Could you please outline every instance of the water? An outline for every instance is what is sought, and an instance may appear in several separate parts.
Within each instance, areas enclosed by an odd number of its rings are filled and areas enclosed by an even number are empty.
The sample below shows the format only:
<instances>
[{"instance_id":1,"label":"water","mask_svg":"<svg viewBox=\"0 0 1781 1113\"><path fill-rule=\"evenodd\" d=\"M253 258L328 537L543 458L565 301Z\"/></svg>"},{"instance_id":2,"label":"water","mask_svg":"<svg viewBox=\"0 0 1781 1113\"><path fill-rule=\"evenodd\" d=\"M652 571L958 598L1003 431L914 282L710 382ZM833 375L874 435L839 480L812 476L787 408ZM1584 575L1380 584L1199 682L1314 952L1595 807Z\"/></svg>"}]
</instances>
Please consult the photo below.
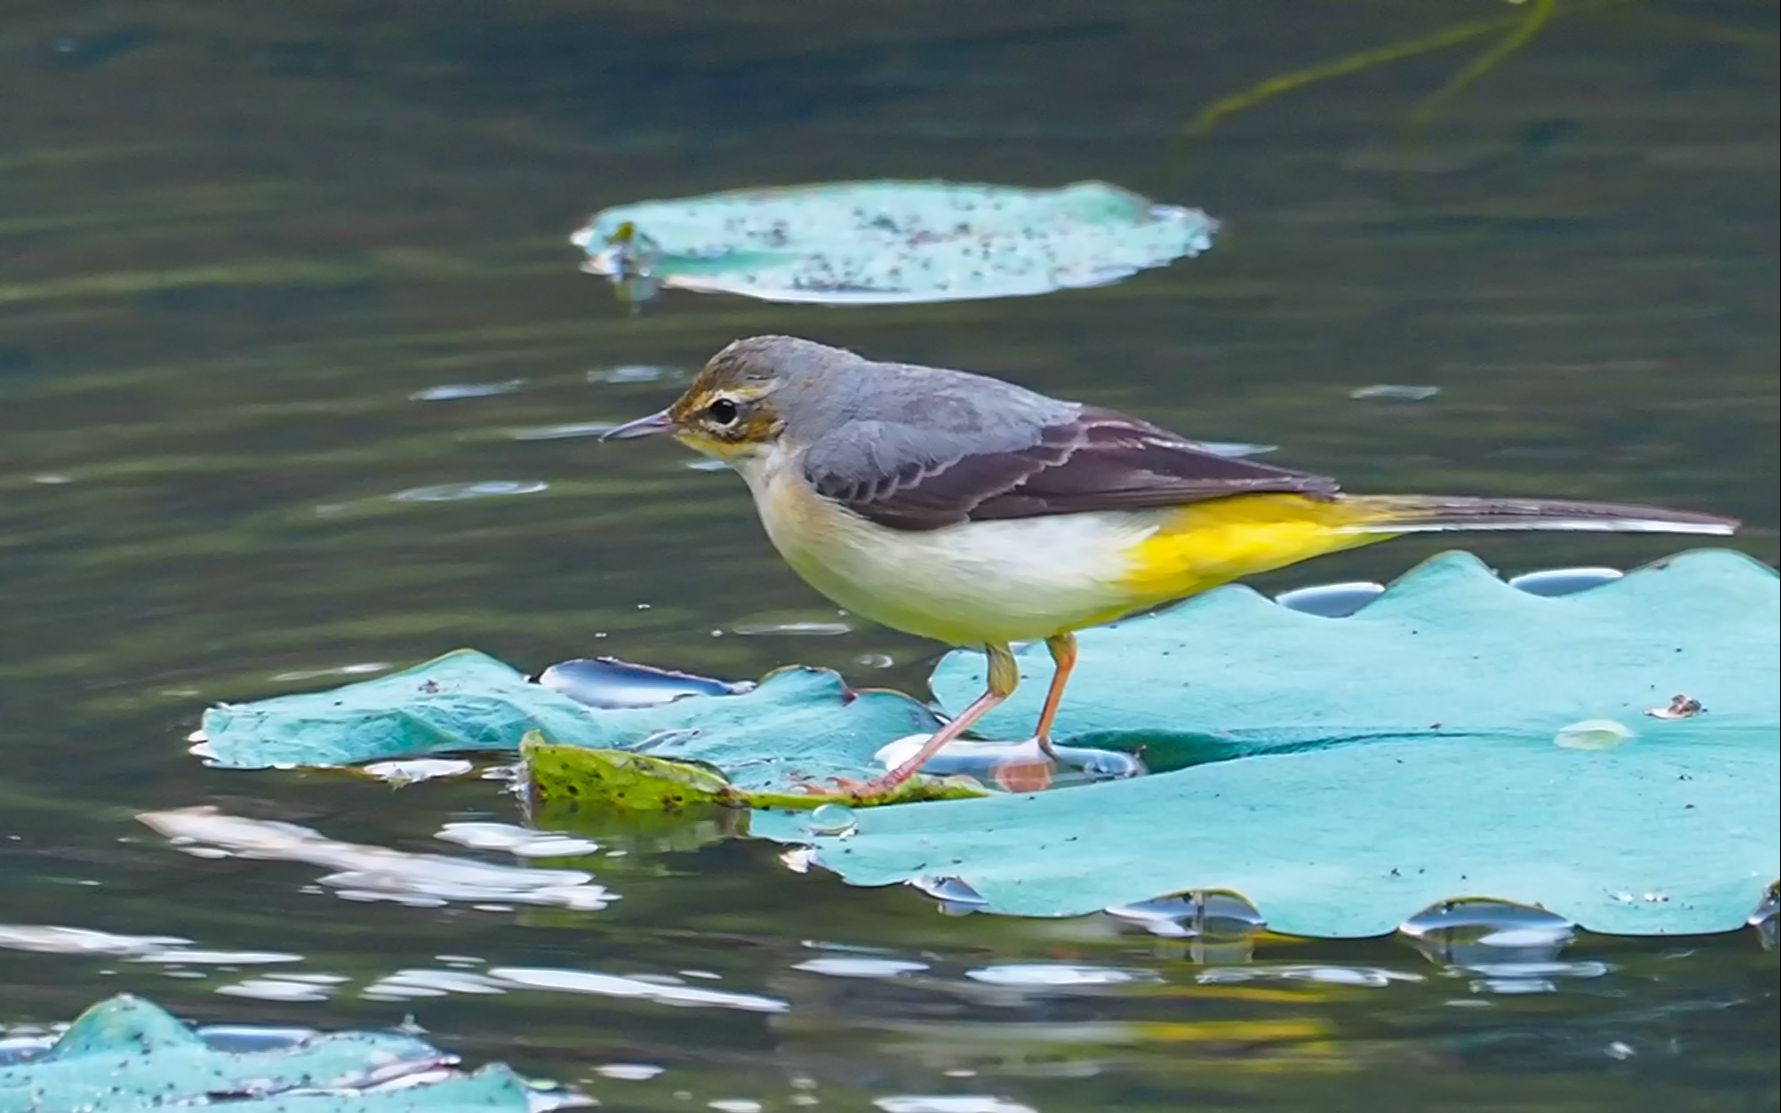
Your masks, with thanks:
<instances>
[{"instance_id":1,"label":"water","mask_svg":"<svg viewBox=\"0 0 1781 1113\"><path fill-rule=\"evenodd\" d=\"M144 992L195 1023L312 1027L421 1025L441 1047L575 1085L613 1108L975 1110L1776 1108L1777 962L1756 931L1715 939L1537 941L1523 928L1494 960L1469 938L1314 942L1194 929L1192 910L1035 923L973 913L968 886L854 890L710 823L613 820L536 854L500 781L451 774L401 787L328 773L211 771L185 752L201 706L333 684L471 644L526 669L605 654L737 681L797 659L904 689L919 687L934 647L838 615L770 557L738 484L663 446L598 446L594 433L660 406L709 352L747 332L801 333L889 357L975 367L1130 410L1210 440L1280 445L1267 459L1340 476L1349 488L1629 498L1742 515L1744 550L1777 559L1776 14L1755 0L1569 6L1528 47L1399 144L1407 120L1486 40L1296 92L1230 117L1184 150L1170 145L1200 108L1275 74L1469 20L1517 16L1500 3L1285 5L1144 0L1103 6L536 3L520 7L12 4L0 36L0 911L0 1023L28 1033L120 989ZM1005 301L852 309L781 306L670 291L635 315L579 266L566 234L609 204L752 184L930 175L1039 185L1097 177L1215 214L1228 230L1210 254L1109 287ZM1471 547L1505 572L1635 566L1675 548L1667 538L1483 538ZM1386 582L1441 544L1407 540L1266 578L1268 590ZM178 849L133 816L202 807L242 820L261 853L205 835ZM1438 391L1413 401L1351 397L1382 383Z\"/></svg>"}]
</instances>

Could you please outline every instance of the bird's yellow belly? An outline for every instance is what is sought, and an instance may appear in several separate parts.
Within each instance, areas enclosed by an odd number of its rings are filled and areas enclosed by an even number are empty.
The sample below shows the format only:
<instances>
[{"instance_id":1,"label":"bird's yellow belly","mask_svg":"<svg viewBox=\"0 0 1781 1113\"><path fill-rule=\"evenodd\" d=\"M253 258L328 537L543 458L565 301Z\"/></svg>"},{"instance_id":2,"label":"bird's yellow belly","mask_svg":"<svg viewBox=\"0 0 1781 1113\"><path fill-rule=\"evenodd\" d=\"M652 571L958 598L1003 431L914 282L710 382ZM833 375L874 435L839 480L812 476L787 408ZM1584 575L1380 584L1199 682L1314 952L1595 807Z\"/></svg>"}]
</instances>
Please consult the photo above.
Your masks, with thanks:
<instances>
[{"instance_id":1,"label":"bird's yellow belly","mask_svg":"<svg viewBox=\"0 0 1781 1113\"><path fill-rule=\"evenodd\" d=\"M1288 494L1256 494L1210 500L1163 511L1155 531L1127 554L1131 567L1125 581L1134 594L1147 600L1146 606L1189 596L1249 575L1284 567L1310 558L1389 539L1396 534L1362 528L1373 514L1364 502L1314 499Z\"/></svg>"},{"instance_id":2,"label":"bird's yellow belly","mask_svg":"<svg viewBox=\"0 0 1781 1113\"><path fill-rule=\"evenodd\" d=\"M1244 496L1175 509L1084 513L1002 521L975 522L926 531L900 531L877 525L817 496L797 482L765 483L755 494L763 524L782 557L812 586L853 613L896 629L956 645L1033 640L1102 623L1257 572L1377 539L1380 535L1340 534L1334 522L1310 520L1319 504L1293 496Z\"/></svg>"}]
</instances>

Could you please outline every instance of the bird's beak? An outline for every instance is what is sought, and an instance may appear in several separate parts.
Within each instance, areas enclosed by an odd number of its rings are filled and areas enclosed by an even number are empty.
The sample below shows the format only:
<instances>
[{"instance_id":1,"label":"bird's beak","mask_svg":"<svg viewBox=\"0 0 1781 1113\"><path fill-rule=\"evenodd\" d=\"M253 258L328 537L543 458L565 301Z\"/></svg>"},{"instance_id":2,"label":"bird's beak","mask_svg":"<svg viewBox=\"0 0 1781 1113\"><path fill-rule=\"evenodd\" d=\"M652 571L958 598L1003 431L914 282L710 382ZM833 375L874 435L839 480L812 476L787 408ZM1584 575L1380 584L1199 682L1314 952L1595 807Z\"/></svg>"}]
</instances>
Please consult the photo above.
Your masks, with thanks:
<instances>
[{"instance_id":1,"label":"bird's beak","mask_svg":"<svg viewBox=\"0 0 1781 1113\"><path fill-rule=\"evenodd\" d=\"M633 439L666 434L672 430L673 424L669 410L664 410L620 425L606 432L599 438L601 442L613 440Z\"/></svg>"}]
</instances>

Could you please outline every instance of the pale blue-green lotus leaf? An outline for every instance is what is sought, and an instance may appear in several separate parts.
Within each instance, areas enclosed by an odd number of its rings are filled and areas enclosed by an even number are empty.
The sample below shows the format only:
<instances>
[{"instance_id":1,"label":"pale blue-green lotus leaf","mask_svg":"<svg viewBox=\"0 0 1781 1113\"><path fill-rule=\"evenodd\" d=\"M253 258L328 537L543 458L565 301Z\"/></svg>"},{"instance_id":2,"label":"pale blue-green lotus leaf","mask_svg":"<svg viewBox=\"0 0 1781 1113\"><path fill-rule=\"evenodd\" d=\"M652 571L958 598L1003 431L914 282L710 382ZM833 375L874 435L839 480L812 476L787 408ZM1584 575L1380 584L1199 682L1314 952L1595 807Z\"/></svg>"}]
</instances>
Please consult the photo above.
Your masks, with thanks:
<instances>
[{"instance_id":1,"label":"pale blue-green lotus leaf","mask_svg":"<svg viewBox=\"0 0 1781 1113\"><path fill-rule=\"evenodd\" d=\"M584 268L594 273L703 291L733 293L779 302L850 303L906 303L1040 294L1062 288L1102 285L1207 249L1217 224L1200 211L1160 204L1103 182L1080 182L1052 190L927 181L865 181L739 190L697 197L641 202L603 210L571 238L590 256Z\"/></svg>"},{"instance_id":2,"label":"pale blue-green lotus leaf","mask_svg":"<svg viewBox=\"0 0 1781 1113\"><path fill-rule=\"evenodd\" d=\"M240 769L278 765L335 766L443 752L514 752L525 734L536 729L552 742L603 749L634 749L665 757L706 762L722 769L735 785L749 790L784 785L795 777L866 776L873 753L888 740L933 729L934 715L911 698L887 691L850 691L833 671L795 667L776 671L751 690L736 695L693 695L652 706L596 710L529 680L513 668L476 651L460 650L404 671L322 692L293 694L245 704L212 707L203 714L202 728L212 761Z\"/></svg>"},{"instance_id":3,"label":"pale blue-green lotus leaf","mask_svg":"<svg viewBox=\"0 0 1781 1113\"><path fill-rule=\"evenodd\" d=\"M1166 612L1086 633L1059 727L1071 740L1146 747L1155 775L1033 794L860 810L846 838L811 833L797 816L757 816L756 833L815 846L817 861L858 885L957 877L997 912L1069 915L1192 889L1233 889L1254 902L1278 931L1318 936L1378 935L1439 900L1477 896L1538 905L1599 931L1644 934L1729 930L1743 924L1781 864L1777 578L1772 570L1736 553L1690 552L1577 595L1546 598L1511 589L1470 556L1449 554L1421 566L1351 618L1325 618L1287 610L1243 588L1223 589ZM1033 678L985 733L1029 734L1048 670L1042 647L1022 654ZM932 684L946 706L960 707L983 683L978 658L961 654L943 661ZM1677 720L1650 716L1680 694L1699 700L1707 711ZM1565 729L1587 719L1617 722L1627 735L1572 732Z\"/></svg>"},{"instance_id":4,"label":"pale blue-green lotus leaf","mask_svg":"<svg viewBox=\"0 0 1781 1113\"><path fill-rule=\"evenodd\" d=\"M527 1089L511 1071L497 1065L467 1076L456 1071L395 1090L373 1088L450 1063L452 1057L415 1038L391 1034L355 1032L316 1035L279 1047L240 1051L215 1047L160 1008L138 998L121 995L95 1005L82 1014L53 1046L39 1054L0 1061L0 1113L37 1113L54 1110L122 1113L206 1105L211 1095L231 1095L225 1108L253 1113L524 1113L528 1108Z\"/></svg>"}]
</instances>

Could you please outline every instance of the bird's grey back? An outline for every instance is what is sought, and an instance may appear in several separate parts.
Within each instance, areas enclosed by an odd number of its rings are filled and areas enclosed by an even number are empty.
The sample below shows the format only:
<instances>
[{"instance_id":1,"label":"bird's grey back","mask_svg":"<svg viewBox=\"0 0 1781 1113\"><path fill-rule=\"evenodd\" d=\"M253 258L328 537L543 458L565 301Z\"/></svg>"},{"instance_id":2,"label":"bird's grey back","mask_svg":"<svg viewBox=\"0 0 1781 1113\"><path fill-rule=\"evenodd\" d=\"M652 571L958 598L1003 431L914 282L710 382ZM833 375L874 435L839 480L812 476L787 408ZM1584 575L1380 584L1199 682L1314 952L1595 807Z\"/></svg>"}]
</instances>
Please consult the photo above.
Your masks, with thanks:
<instances>
[{"instance_id":1,"label":"bird's grey back","mask_svg":"<svg viewBox=\"0 0 1781 1113\"><path fill-rule=\"evenodd\" d=\"M878 475L914 460L939 461L970 452L1014 450L1036 444L1044 427L1071 420L1083 410L1080 404L1058 400L992 377L958 370L868 360L849 351L791 337L765 337L747 341L755 357L772 363L780 381L772 400L792 443L810 445L827 469L856 459Z\"/></svg>"}]
</instances>

